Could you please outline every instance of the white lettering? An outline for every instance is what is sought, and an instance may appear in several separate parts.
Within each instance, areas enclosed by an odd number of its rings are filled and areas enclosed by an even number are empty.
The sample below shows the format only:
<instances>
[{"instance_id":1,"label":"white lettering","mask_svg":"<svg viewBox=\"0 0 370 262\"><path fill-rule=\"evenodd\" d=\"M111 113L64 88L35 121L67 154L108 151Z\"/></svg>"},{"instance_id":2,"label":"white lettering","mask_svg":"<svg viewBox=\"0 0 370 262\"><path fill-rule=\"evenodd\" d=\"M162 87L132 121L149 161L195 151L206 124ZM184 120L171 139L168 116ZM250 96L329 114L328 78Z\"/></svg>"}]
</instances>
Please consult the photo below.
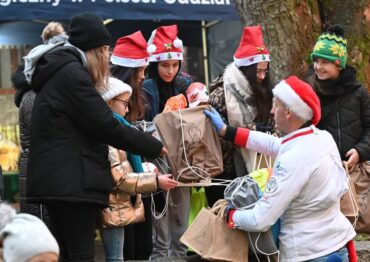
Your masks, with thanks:
<instances>
[{"instance_id":1,"label":"white lettering","mask_svg":"<svg viewBox=\"0 0 370 262\"><path fill-rule=\"evenodd\" d=\"M175 0L166 0L164 1L168 4L173 4L177 1Z\"/></svg>"},{"instance_id":2,"label":"white lettering","mask_svg":"<svg viewBox=\"0 0 370 262\"><path fill-rule=\"evenodd\" d=\"M178 0L180 4L189 4L189 1L187 0Z\"/></svg>"},{"instance_id":3,"label":"white lettering","mask_svg":"<svg viewBox=\"0 0 370 262\"><path fill-rule=\"evenodd\" d=\"M210 1L208 0L201 0L201 4L206 5L206 4L210 4Z\"/></svg>"},{"instance_id":4,"label":"white lettering","mask_svg":"<svg viewBox=\"0 0 370 262\"><path fill-rule=\"evenodd\" d=\"M139 3L141 1L139 0L132 0L133 3Z\"/></svg>"},{"instance_id":5,"label":"white lettering","mask_svg":"<svg viewBox=\"0 0 370 262\"><path fill-rule=\"evenodd\" d=\"M54 3L52 3L52 6L58 6L60 2L60 0L54 0Z\"/></svg>"},{"instance_id":6,"label":"white lettering","mask_svg":"<svg viewBox=\"0 0 370 262\"><path fill-rule=\"evenodd\" d=\"M0 0L0 5L3 6L9 6L11 2L11 0Z\"/></svg>"},{"instance_id":7,"label":"white lettering","mask_svg":"<svg viewBox=\"0 0 370 262\"><path fill-rule=\"evenodd\" d=\"M190 0L190 3L193 4L200 4L200 0Z\"/></svg>"},{"instance_id":8,"label":"white lettering","mask_svg":"<svg viewBox=\"0 0 370 262\"><path fill-rule=\"evenodd\" d=\"M115 0L105 0L105 2L110 3L111 3Z\"/></svg>"}]
</instances>

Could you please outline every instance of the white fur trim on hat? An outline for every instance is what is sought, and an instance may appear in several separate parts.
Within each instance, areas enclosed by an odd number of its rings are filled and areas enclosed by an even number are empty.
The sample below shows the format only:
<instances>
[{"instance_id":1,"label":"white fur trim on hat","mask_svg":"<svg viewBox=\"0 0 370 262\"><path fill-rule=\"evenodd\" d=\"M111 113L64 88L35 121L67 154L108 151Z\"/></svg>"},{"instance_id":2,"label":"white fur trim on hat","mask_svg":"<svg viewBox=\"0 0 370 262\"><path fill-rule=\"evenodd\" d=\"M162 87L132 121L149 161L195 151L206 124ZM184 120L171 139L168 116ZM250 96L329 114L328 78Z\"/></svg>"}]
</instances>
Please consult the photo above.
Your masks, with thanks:
<instances>
[{"instance_id":1,"label":"white fur trim on hat","mask_svg":"<svg viewBox=\"0 0 370 262\"><path fill-rule=\"evenodd\" d=\"M176 38L173 42L174 47L176 48L183 49L183 41L178 38Z\"/></svg>"},{"instance_id":2,"label":"white fur trim on hat","mask_svg":"<svg viewBox=\"0 0 370 262\"><path fill-rule=\"evenodd\" d=\"M118 79L111 77L109 77L108 82L107 88L105 90L101 90L100 93L102 97L106 102L114 98L123 93L127 92L131 95L132 94L132 90L131 86L125 83Z\"/></svg>"},{"instance_id":3,"label":"white fur trim on hat","mask_svg":"<svg viewBox=\"0 0 370 262\"><path fill-rule=\"evenodd\" d=\"M133 68L141 67L146 66L149 64L149 58L136 59L126 58L116 56L112 55L110 59L111 63L115 65L123 66Z\"/></svg>"},{"instance_id":4,"label":"white fur trim on hat","mask_svg":"<svg viewBox=\"0 0 370 262\"><path fill-rule=\"evenodd\" d=\"M180 52L167 52L163 53L157 54L152 54L149 59L150 62L156 62L170 60L183 60L183 54ZM170 55L170 59L169 57Z\"/></svg>"},{"instance_id":5,"label":"white fur trim on hat","mask_svg":"<svg viewBox=\"0 0 370 262\"><path fill-rule=\"evenodd\" d=\"M270 62L270 55L266 54L260 54L253 56L239 59L234 56L234 62L237 67L246 66L247 66L258 63L263 62Z\"/></svg>"},{"instance_id":6,"label":"white fur trim on hat","mask_svg":"<svg viewBox=\"0 0 370 262\"><path fill-rule=\"evenodd\" d=\"M290 110L298 117L305 121L307 121L311 120L313 116L313 112L312 110L301 98L290 86L290 85L286 83L287 82L283 80L277 85L272 90L275 97L279 98L287 107Z\"/></svg>"},{"instance_id":7,"label":"white fur trim on hat","mask_svg":"<svg viewBox=\"0 0 370 262\"><path fill-rule=\"evenodd\" d=\"M4 238L3 243L3 256L5 261L13 262L26 261L37 255L45 253L54 253L59 255L59 247L57 242L44 223L38 218L29 214L18 214L10 221L0 233L0 237Z\"/></svg>"}]
</instances>

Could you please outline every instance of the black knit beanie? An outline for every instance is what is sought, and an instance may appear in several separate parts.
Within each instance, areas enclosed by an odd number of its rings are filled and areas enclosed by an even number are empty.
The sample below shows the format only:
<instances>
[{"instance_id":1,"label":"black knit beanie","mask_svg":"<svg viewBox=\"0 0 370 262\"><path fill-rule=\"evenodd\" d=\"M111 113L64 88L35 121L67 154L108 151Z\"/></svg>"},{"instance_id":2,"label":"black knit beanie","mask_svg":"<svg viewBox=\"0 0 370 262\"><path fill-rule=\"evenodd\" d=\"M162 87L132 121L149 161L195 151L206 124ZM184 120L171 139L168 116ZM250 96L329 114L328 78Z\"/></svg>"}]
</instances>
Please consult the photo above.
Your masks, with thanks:
<instances>
[{"instance_id":1,"label":"black knit beanie","mask_svg":"<svg viewBox=\"0 0 370 262\"><path fill-rule=\"evenodd\" d=\"M110 34L104 25L102 20L97 16L93 14L89 13L82 13L84 14L79 14L73 17L70 24L69 33L69 42L73 45L84 51L95 48L105 45L110 45L110 41L111 37Z\"/></svg>"}]
</instances>

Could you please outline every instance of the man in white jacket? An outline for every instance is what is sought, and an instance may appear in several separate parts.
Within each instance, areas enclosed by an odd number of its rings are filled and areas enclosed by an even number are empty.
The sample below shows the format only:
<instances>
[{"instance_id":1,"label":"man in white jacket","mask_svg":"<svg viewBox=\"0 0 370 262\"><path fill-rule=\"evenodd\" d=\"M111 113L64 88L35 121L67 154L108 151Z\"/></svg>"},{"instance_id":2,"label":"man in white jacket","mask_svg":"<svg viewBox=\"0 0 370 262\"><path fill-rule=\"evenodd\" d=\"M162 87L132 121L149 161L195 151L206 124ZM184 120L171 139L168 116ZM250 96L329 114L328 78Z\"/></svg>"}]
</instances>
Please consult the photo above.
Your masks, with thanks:
<instances>
[{"instance_id":1,"label":"man in white jacket","mask_svg":"<svg viewBox=\"0 0 370 262\"><path fill-rule=\"evenodd\" d=\"M281 221L281 229L279 237L281 257L281 261L295 262L300 261L324 261L328 258L342 258L338 261L348 261L347 243L351 241L355 234L351 224L340 211L340 198L348 189L346 175L342 165L339 153L332 136L326 131L319 130L314 126L320 121L321 111L319 99L310 86L296 77L292 76L278 84L273 90L274 95L272 113L274 114L275 126L282 134L282 138L243 128L237 128L225 125L218 113L214 110L205 112L209 117L220 135L240 146L271 156L276 159L271 177L266 186L264 196L258 201L253 209L247 210L231 210L228 214L228 226L252 232L262 232L268 230L280 217Z\"/></svg>"}]
</instances>

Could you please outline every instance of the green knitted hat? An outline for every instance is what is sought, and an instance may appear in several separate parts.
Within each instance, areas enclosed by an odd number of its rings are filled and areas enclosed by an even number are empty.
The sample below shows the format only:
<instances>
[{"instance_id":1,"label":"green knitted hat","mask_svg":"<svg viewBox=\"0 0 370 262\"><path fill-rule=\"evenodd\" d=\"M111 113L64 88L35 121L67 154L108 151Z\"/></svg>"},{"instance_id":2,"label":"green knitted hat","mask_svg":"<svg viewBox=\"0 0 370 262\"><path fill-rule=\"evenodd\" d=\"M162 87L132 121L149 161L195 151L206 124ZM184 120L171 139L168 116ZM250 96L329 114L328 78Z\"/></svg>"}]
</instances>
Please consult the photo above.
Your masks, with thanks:
<instances>
[{"instance_id":1,"label":"green knitted hat","mask_svg":"<svg viewBox=\"0 0 370 262\"><path fill-rule=\"evenodd\" d=\"M312 54L311 52L311 56L312 62L316 58L324 59L334 63L344 69L346 65L347 55L347 42L344 36L344 29L339 25L335 25L328 28L328 31L320 35L315 45Z\"/></svg>"}]
</instances>

